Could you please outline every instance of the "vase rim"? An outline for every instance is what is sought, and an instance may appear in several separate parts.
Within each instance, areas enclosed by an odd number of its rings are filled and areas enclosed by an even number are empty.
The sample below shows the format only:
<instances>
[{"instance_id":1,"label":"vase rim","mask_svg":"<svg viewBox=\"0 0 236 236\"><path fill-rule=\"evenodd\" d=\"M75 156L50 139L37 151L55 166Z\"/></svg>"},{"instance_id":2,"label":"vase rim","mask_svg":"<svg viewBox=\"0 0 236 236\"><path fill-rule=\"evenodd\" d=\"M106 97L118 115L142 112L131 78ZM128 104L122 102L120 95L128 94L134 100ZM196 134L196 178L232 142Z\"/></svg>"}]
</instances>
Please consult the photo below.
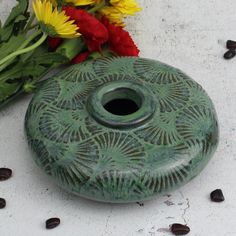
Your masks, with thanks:
<instances>
[{"instance_id":1,"label":"vase rim","mask_svg":"<svg viewBox=\"0 0 236 236\"><path fill-rule=\"evenodd\" d=\"M135 82L125 81L115 81L107 83L102 86L97 88L89 97L87 101L87 109L89 114L99 123L106 126L113 128L124 129L142 125L146 122L152 117L156 110L156 104L155 99L150 90L143 84ZM123 99L130 100L138 106L137 110L126 115L120 115L114 114L105 109L104 105L111 101L117 99Z\"/></svg>"}]
</instances>

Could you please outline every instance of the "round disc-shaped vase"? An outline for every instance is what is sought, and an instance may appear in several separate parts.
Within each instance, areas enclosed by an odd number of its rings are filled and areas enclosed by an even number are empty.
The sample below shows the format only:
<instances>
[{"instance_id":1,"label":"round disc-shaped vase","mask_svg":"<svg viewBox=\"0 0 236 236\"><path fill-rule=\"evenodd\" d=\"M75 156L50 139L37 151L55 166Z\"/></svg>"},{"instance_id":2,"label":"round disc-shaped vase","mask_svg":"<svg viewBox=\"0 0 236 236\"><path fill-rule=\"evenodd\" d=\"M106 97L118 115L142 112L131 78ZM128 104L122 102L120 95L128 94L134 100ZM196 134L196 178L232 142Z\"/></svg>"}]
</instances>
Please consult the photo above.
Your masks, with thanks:
<instances>
[{"instance_id":1,"label":"round disc-shaped vase","mask_svg":"<svg viewBox=\"0 0 236 236\"><path fill-rule=\"evenodd\" d=\"M113 57L89 61L71 67L46 81L33 97L26 114L25 125L28 141L35 154L34 157L36 162L46 174L50 176L63 188L80 196L95 200L109 202L130 202L144 200L173 190L188 182L204 168L212 156L217 146L218 140L218 128L216 114L212 102L201 86L181 71L177 69L157 61L132 57Z\"/></svg>"}]
</instances>

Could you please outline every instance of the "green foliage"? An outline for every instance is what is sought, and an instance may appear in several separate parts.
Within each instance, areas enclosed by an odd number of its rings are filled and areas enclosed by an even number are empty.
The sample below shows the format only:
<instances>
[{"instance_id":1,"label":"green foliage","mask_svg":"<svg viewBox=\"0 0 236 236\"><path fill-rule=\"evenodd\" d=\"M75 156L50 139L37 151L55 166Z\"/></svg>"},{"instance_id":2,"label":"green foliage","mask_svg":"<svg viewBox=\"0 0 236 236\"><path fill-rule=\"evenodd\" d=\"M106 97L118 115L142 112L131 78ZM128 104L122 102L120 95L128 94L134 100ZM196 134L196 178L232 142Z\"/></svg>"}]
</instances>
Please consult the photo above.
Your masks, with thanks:
<instances>
[{"instance_id":1,"label":"green foliage","mask_svg":"<svg viewBox=\"0 0 236 236\"><path fill-rule=\"evenodd\" d=\"M17 36L13 36L9 39L10 40L1 44L0 45L1 58L3 58L10 54L11 53L17 50L22 44L25 40L26 39L24 34L21 34Z\"/></svg>"},{"instance_id":2,"label":"green foliage","mask_svg":"<svg viewBox=\"0 0 236 236\"><path fill-rule=\"evenodd\" d=\"M61 64L68 62L68 59L64 56L59 53L55 52L49 52L46 50L46 46L42 47L38 47L35 51L28 53L30 55L22 55L14 65L12 65L12 68L0 73L0 80L4 80L7 81L26 78L34 79L40 76L45 73L48 69L49 68L53 68Z\"/></svg>"},{"instance_id":3,"label":"green foliage","mask_svg":"<svg viewBox=\"0 0 236 236\"><path fill-rule=\"evenodd\" d=\"M18 90L19 84L20 83L10 83L7 81L1 81L0 79L0 103L1 103L7 99Z\"/></svg>"},{"instance_id":4,"label":"green foliage","mask_svg":"<svg viewBox=\"0 0 236 236\"><path fill-rule=\"evenodd\" d=\"M31 46L38 42L42 33L40 30L32 33L27 31L32 28L32 24L34 20L34 16L30 16L28 9L29 4L29 0L17 0L17 4L11 11L4 24L0 23L0 62L1 60L0 69L0 107L8 101L15 98L19 93L28 92L32 92L33 90L44 76L50 70L68 62L81 51L84 46L84 43L82 39L78 39L64 40L64 43L60 46L56 52L49 52L47 44L45 42L36 48L31 50L30 49ZM29 51L26 50L23 55L15 54L13 53L28 48Z\"/></svg>"},{"instance_id":5,"label":"green foliage","mask_svg":"<svg viewBox=\"0 0 236 236\"><path fill-rule=\"evenodd\" d=\"M50 69L55 68L55 67L68 61L66 57L63 56L58 53L42 52L38 54L35 51L34 54L24 60L19 60L12 68L0 73L0 105L5 101L10 98L15 93L16 93L20 86L26 83L24 82L37 80L43 75Z\"/></svg>"},{"instance_id":6,"label":"green foliage","mask_svg":"<svg viewBox=\"0 0 236 236\"><path fill-rule=\"evenodd\" d=\"M16 0L18 1L18 3L12 10L5 23L0 29L0 43L8 41L12 35L18 35L24 28L30 15L28 11L28 0Z\"/></svg>"}]
</instances>

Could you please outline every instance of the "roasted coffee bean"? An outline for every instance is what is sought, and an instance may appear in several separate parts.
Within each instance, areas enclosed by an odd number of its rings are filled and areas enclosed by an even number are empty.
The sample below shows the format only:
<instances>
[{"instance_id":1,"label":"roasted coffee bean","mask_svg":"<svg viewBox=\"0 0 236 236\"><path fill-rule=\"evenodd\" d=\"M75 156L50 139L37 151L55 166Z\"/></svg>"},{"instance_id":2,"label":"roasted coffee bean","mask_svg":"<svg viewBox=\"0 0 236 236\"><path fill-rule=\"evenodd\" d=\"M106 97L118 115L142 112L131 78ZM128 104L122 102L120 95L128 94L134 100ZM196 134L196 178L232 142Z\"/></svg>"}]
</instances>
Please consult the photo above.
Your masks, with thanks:
<instances>
[{"instance_id":1,"label":"roasted coffee bean","mask_svg":"<svg viewBox=\"0 0 236 236\"><path fill-rule=\"evenodd\" d=\"M6 204L6 200L2 198L0 198L0 209L1 209L5 208Z\"/></svg>"},{"instance_id":2,"label":"roasted coffee bean","mask_svg":"<svg viewBox=\"0 0 236 236\"><path fill-rule=\"evenodd\" d=\"M0 181L3 181L9 179L12 175L12 170L8 168L0 168Z\"/></svg>"},{"instance_id":3,"label":"roasted coffee bean","mask_svg":"<svg viewBox=\"0 0 236 236\"><path fill-rule=\"evenodd\" d=\"M141 207L145 206L144 205L144 203L140 202L135 202Z\"/></svg>"},{"instance_id":4,"label":"roasted coffee bean","mask_svg":"<svg viewBox=\"0 0 236 236\"><path fill-rule=\"evenodd\" d=\"M183 224L174 223L176 224L172 224L171 228L171 232L175 235L185 235L189 233L190 232L190 228L186 225L181 225Z\"/></svg>"},{"instance_id":5,"label":"roasted coffee bean","mask_svg":"<svg viewBox=\"0 0 236 236\"><path fill-rule=\"evenodd\" d=\"M47 220L46 221L46 229L52 229L56 227L60 224L60 219L58 218L51 218Z\"/></svg>"},{"instance_id":6,"label":"roasted coffee bean","mask_svg":"<svg viewBox=\"0 0 236 236\"><path fill-rule=\"evenodd\" d=\"M228 60L234 58L236 55L236 51L234 50L229 50L224 54L224 58Z\"/></svg>"},{"instance_id":7,"label":"roasted coffee bean","mask_svg":"<svg viewBox=\"0 0 236 236\"><path fill-rule=\"evenodd\" d=\"M225 199L223 193L221 189L217 189L213 191L210 195L211 200L215 202L223 202Z\"/></svg>"},{"instance_id":8,"label":"roasted coffee bean","mask_svg":"<svg viewBox=\"0 0 236 236\"><path fill-rule=\"evenodd\" d=\"M227 49L236 50L236 41L228 40L226 44Z\"/></svg>"}]
</instances>

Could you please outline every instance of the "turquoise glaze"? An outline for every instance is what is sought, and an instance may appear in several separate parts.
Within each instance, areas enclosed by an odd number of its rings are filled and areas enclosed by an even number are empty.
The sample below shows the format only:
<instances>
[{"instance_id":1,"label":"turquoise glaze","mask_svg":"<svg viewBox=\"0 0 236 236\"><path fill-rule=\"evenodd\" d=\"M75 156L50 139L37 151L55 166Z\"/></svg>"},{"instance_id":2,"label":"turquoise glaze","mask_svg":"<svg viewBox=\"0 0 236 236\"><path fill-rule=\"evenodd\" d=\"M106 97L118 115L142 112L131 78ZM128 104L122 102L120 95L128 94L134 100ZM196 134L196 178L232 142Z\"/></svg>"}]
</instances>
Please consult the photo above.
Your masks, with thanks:
<instances>
[{"instance_id":1,"label":"turquoise glaze","mask_svg":"<svg viewBox=\"0 0 236 236\"><path fill-rule=\"evenodd\" d=\"M25 120L25 128L29 144L36 155L34 157L36 162L44 172L53 178L57 184L68 191L90 199L108 202L130 202L144 200L173 190L188 182L204 168L212 156L217 146L218 140L218 129L216 113L212 102L200 85L179 70L157 61L132 57L128 58L113 57L94 60L70 67L63 72L47 80L41 88L34 96L28 108Z\"/></svg>"}]
</instances>

